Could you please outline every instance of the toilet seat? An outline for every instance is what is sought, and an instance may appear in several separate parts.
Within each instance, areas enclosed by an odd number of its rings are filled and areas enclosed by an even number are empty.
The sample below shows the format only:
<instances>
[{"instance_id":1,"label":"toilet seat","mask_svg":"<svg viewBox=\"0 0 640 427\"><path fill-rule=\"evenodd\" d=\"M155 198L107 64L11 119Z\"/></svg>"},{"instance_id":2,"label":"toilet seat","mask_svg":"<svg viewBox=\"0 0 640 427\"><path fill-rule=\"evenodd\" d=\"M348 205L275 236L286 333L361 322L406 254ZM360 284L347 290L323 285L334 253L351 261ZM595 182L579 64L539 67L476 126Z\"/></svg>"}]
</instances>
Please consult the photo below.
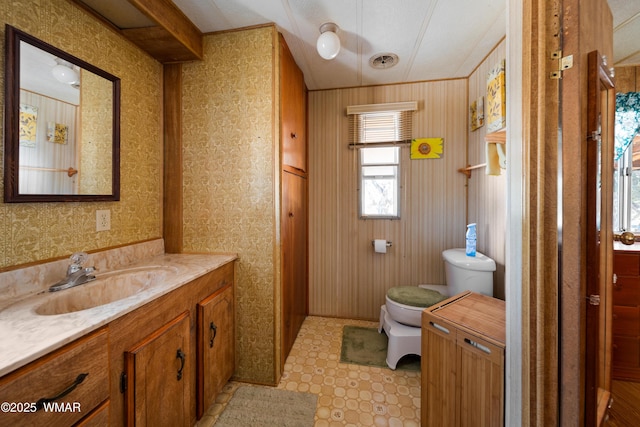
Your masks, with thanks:
<instances>
[{"instance_id":1,"label":"toilet seat","mask_svg":"<svg viewBox=\"0 0 640 427\"><path fill-rule=\"evenodd\" d=\"M403 324L415 327L421 327L421 314L424 309L433 305L447 298L446 296L434 290L413 286L398 286L388 290L386 297L386 302L387 310L392 319Z\"/></svg>"}]
</instances>

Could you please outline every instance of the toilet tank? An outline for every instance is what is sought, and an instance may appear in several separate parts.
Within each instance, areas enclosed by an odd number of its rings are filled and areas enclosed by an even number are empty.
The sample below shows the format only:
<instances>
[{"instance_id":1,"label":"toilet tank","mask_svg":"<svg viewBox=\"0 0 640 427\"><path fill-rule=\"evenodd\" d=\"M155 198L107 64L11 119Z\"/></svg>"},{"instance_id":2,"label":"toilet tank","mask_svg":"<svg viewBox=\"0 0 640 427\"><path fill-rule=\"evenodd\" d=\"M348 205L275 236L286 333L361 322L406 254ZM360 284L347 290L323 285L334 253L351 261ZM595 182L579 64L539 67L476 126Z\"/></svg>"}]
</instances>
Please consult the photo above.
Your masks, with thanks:
<instances>
[{"instance_id":1,"label":"toilet tank","mask_svg":"<svg viewBox=\"0 0 640 427\"><path fill-rule=\"evenodd\" d=\"M464 248L455 248L443 251L442 255L445 262L445 272L449 295L455 295L468 290L474 292L483 294L489 296L493 296L493 278L496 267L495 261L481 253L477 252L475 257L467 257Z\"/></svg>"}]
</instances>

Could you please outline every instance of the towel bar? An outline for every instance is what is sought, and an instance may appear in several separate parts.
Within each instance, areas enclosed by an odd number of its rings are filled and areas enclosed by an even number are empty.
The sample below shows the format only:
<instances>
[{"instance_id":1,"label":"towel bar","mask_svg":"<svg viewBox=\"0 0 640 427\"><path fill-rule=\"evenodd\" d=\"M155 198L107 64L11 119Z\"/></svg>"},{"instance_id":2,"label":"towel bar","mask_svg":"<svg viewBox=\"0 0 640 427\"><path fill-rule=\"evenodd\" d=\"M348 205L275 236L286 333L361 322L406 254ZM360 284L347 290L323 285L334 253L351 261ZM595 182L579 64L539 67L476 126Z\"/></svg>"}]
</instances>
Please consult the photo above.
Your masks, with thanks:
<instances>
[{"instance_id":1,"label":"towel bar","mask_svg":"<svg viewBox=\"0 0 640 427\"><path fill-rule=\"evenodd\" d=\"M471 172L472 170L484 167L486 167L486 163L482 163L482 164L475 165L473 166L469 165L465 168L461 168L457 171L464 174L468 177L466 178L470 178L471 176Z\"/></svg>"}]
</instances>

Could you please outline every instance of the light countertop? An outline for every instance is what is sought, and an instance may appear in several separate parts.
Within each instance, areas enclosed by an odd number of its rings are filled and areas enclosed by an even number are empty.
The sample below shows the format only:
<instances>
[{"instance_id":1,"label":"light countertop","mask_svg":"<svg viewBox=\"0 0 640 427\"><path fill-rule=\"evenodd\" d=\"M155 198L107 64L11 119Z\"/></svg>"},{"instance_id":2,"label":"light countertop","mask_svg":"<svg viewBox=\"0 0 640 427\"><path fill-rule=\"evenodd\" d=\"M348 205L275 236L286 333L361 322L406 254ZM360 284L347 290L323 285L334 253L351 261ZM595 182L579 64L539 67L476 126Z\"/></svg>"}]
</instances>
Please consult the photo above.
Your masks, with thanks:
<instances>
[{"instance_id":1,"label":"light countertop","mask_svg":"<svg viewBox=\"0 0 640 427\"><path fill-rule=\"evenodd\" d=\"M133 271L162 268L161 278L132 296L92 308L63 314L43 315L36 312L37 308L60 295L71 292L82 292L82 286L98 283L98 280L66 290L51 293L43 284L39 290L31 288L29 293L19 295L9 292L0 292L0 377L89 333L128 313L237 258L236 254L157 254L147 258L109 270L98 270L95 277L112 274L114 270Z\"/></svg>"}]
</instances>

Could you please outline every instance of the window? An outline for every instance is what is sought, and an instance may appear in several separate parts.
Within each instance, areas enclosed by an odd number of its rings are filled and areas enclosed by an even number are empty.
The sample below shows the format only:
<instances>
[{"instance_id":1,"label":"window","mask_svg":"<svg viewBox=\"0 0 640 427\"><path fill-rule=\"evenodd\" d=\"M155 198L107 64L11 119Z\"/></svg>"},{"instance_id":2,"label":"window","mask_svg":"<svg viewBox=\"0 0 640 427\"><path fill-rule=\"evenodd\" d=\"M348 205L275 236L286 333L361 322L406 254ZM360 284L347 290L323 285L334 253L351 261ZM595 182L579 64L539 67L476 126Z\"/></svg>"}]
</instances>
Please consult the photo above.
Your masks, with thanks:
<instances>
[{"instance_id":1,"label":"window","mask_svg":"<svg viewBox=\"0 0 640 427\"><path fill-rule=\"evenodd\" d=\"M412 114L417 108L417 102L408 102L351 106L347 107L347 111L350 126L349 141L352 147L367 144L402 142L411 140L412 120Z\"/></svg>"},{"instance_id":2,"label":"window","mask_svg":"<svg viewBox=\"0 0 640 427\"><path fill-rule=\"evenodd\" d=\"M613 222L614 232L627 231L636 233L640 231L640 93L636 92L616 93L615 129L614 166Z\"/></svg>"},{"instance_id":3,"label":"window","mask_svg":"<svg viewBox=\"0 0 640 427\"><path fill-rule=\"evenodd\" d=\"M360 148L360 214L360 218L399 219L399 170L400 148L391 146L385 147L370 147Z\"/></svg>"},{"instance_id":4,"label":"window","mask_svg":"<svg viewBox=\"0 0 640 427\"><path fill-rule=\"evenodd\" d=\"M630 231L636 233L640 232L640 137L636 136L621 156L614 163L614 195L613 224L615 232L626 231Z\"/></svg>"},{"instance_id":5,"label":"window","mask_svg":"<svg viewBox=\"0 0 640 427\"><path fill-rule=\"evenodd\" d=\"M350 147L359 149L359 213L361 219L400 219L399 203L400 173L400 148L397 143L411 142L412 114L417 108L417 101L393 103L360 105L346 107L350 125L349 136Z\"/></svg>"}]
</instances>

